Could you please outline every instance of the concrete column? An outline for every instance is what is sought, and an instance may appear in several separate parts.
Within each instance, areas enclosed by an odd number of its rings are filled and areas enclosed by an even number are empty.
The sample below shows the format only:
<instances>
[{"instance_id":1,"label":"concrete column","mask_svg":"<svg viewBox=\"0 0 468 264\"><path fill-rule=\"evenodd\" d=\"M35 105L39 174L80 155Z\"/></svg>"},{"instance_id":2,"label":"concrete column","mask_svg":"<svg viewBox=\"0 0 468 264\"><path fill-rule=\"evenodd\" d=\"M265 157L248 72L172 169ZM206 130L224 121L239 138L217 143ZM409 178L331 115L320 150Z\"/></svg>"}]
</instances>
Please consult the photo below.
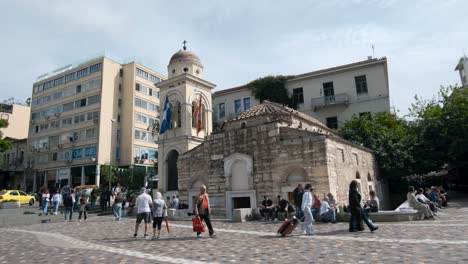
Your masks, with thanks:
<instances>
[{"instance_id":1,"label":"concrete column","mask_svg":"<svg viewBox=\"0 0 468 264\"><path fill-rule=\"evenodd\" d=\"M82 166L81 169L81 185L85 185L85 175L84 166Z\"/></svg>"},{"instance_id":2,"label":"concrete column","mask_svg":"<svg viewBox=\"0 0 468 264\"><path fill-rule=\"evenodd\" d=\"M98 163L96 166L96 173L95 182L96 180L95 186L96 184L99 188L100 182L100 166Z\"/></svg>"}]
</instances>

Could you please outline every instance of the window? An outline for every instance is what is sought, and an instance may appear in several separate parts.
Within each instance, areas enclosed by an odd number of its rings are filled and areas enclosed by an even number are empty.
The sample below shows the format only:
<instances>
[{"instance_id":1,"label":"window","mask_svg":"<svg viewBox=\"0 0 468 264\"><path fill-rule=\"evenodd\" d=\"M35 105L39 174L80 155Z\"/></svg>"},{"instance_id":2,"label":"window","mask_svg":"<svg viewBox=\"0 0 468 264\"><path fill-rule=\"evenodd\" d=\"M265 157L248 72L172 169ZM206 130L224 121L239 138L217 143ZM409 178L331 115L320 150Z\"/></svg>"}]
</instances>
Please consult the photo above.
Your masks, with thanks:
<instances>
[{"instance_id":1,"label":"window","mask_svg":"<svg viewBox=\"0 0 468 264\"><path fill-rule=\"evenodd\" d=\"M338 127L338 123L336 115L335 117L332 117L326 118L326 123L327 127L331 128L332 129L337 129Z\"/></svg>"},{"instance_id":2,"label":"window","mask_svg":"<svg viewBox=\"0 0 468 264\"><path fill-rule=\"evenodd\" d=\"M123 77L123 69L120 69L119 74L120 77Z\"/></svg>"},{"instance_id":3,"label":"window","mask_svg":"<svg viewBox=\"0 0 468 264\"><path fill-rule=\"evenodd\" d=\"M360 179L360 175L359 172L356 172L356 179Z\"/></svg>"},{"instance_id":4,"label":"window","mask_svg":"<svg viewBox=\"0 0 468 264\"><path fill-rule=\"evenodd\" d=\"M152 83L157 83L161 81L162 80L158 77L151 74L149 76L149 81L154 82Z\"/></svg>"},{"instance_id":5,"label":"window","mask_svg":"<svg viewBox=\"0 0 468 264\"><path fill-rule=\"evenodd\" d=\"M140 91L140 84L138 83L136 83L135 88L136 91Z\"/></svg>"},{"instance_id":6,"label":"window","mask_svg":"<svg viewBox=\"0 0 468 264\"><path fill-rule=\"evenodd\" d=\"M56 152L52 153L51 161L52 160L53 161L57 161L58 157L58 154L59 153Z\"/></svg>"},{"instance_id":7,"label":"window","mask_svg":"<svg viewBox=\"0 0 468 264\"><path fill-rule=\"evenodd\" d=\"M80 123L85 121L85 115L83 114L84 115L80 115L74 116L74 123L77 124L75 123Z\"/></svg>"},{"instance_id":8,"label":"window","mask_svg":"<svg viewBox=\"0 0 468 264\"><path fill-rule=\"evenodd\" d=\"M80 93L82 89L82 86L81 85L77 85L76 88L76 93Z\"/></svg>"},{"instance_id":9,"label":"window","mask_svg":"<svg viewBox=\"0 0 468 264\"><path fill-rule=\"evenodd\" d=\"M88 97L88 105L93 105L91 104L99 103L100 99L100 95L94 95L96 96L92 96Z\"/></svg>"},{"instance_id":10,"label":"window","mask_svg":"<svg viewBox=\"0 0 468 264\"><path fill-rule=\"evenodd\" d=\"M369 172L367 175L367 180L370 182L374 181L373 180Z\"/></svg>"},{"instance_id":11,"label":"window","mask_svg":"<svg viewBox=\"0 0 468 264\"><path fill-rule=\"evenodd\" d=\"M60 85L64 83L64 77L60 77L62 78L55 79L54 82L54 86L56 86Z\"/></svg>"},{"instance_id":12,"label":"window","mask_svg":"<svg viewBox=\"0 0 468 264\"><path fill-rule=\"evenodd\" d=\"M62 126L67 126L72 124L72 118L70 117L71 118L66 118L62 120Z\"/></svg>"},{"instance_id":13,"label":"window","mask_svg":"<svg viewBox=\"0 0 468 264\"><path fill-rule=\"evenodd\" d=\"M76 72L72 72L74 73L71 73L65 76L65 82L68 82L73 80L76 79Z\"/></svg>"},{"instance_id":14,"label":"window","mask_svg":"<svg viewBox=\"0 0 468 264\"><path fill-rule=\"evenodd\" d=\"M147 124L147 117L139 114L136 115L136 120L137 122Z\"/></svg>"},{"instance_id":15,"label":"window","mask_svg":"<svg viewBox=\"0 0 468 264\"><path fill-rule=\"evenodd\" d=\"M135 139L145 141L147 141L148 137L147 136L147 132L145 131L139 130L135 130Z\"/></svg>"},{"instance_id":16,"label":"window","mask_svg":"<svg viewBox=\"0 0 468 264\"><path fill-rule=\"evenodd\" d=\"M303 104L304 102L303 88L301 87L302 88L297 88L293 89L293 102L296 104Z\"/></svg>"},{"instance_id":17,"label":"window","mask_svg":"<svg viewBox=\"0 0 468 264\"><path fill-rule=\"evenodd\" d=\"M218 107L219 109L219 118L221 119L225 118L225 103L220 103Z\"/></svg>"},{"instance_id":18,"label":"window","mask_svg":"<svg viewBox=\"0 0 468 264\"><path fill-rule=\"evenodd\" d=\"M356 88L357 94L368 93L367 83L366 79L366 75L362 75L360 76L356 76L355 78Z\"/></svg>"},{"instance_id":19,"label":"window","mask_svg":"<svg viewBox=\"0 0 468 264\"><path fill-rule=\"evenodd\" d=\"M60 126L60 121L52 121L50 125L51 128L59 128Z\"/></svg>"},{"instance_id":20,"label":"window","mask_svg":"<svg viewBox=\"0 0 468 264\"><path fill-rule=\"evenodd\" d=\"M356 165L359 165L359 161L357 153L353 153L353 154L355 161Z\"/></svg>"},{"instance_id":21,"label":"window","mask_svg":"<svg viewBox=\"0 0 468 264\"><path fill-rule=\"evenodd\" d=\"M102 63L100 63L90 66L89 70L90 74L96 72L101 71L102 65Z\"/></svg>"},{"instance_id":22,"label":"window","mask_svg":"<svg viewBox=\"0 0 468 264\"><path fill-rule=\"evenodd\" d=\"M250 110L250 97L246 98L243 99L244 107L244 111L248 110L249 108Z\"/></svg>"},{"instance_id":23,"label":"window","mask_svg":"<svg viewBox=\"0 0 468 264\"><path fill-rule=\"evenodd\" d=\"M328 83L323 83L323 89L325 98L325 102L326 104L333 103L335 102L334 91L334 89L333 82L326 82Z\"/></svg>"},{"instance_id":24,"label":"window","mask_svg":"<svg viewBox=\"0 0 468 264\"><path fill-rule=\"evenodd\" d=\"M140 78L148 79L148 73L138 68L136 68L136 72L137 76L142 77Z\"/></svg>"},{"instance_id":25,"label":"window","mask_svg":"<svg viewBox=\"0 0 468 264\"><path fill-rule=\"evenodd\" d=\"M49 143L51 146L55 146L59 144L59 135L54 135L56 136L50 136L49 139Z\"/></svg>"},{"instance_id":26,"label":"window","mask_svg":"<svg viewBox=\"0 0 468 264\"><path fill-rule=\"evenodd\" d=\"M70 111L74 109L74 102L70 102L70 103L63 104L63 112Z\"/></svg>"},{"instance_id":27,"label":"window","mask_svg":"<svg viewBox=\"0 0 468 264\"><path fill-rule=\"evenodd\" d=\"M344 161L345 163L345 159L344 150L343 149L338 148L338 157L339 155L343 163Z\"/></svg>"},{"instance_id":28,"label":"window","mask_svg":"<svg viewBox=\"0 0 468 264\"><path fill-rule=\"evenodd\" d=\"M235 113L238 114L242 111L241 100L239 99L237 100L235 100L234 103Z\"/></svg>"},{"instance_id":29,"label":"window","mask_svg":"<svg viewBox=\"0 0 468 264\"><path fill-rule=\"evenodd\" d=\"M46 83L44 83L44 90L52 88L54 85L54 81L50 81Z\"/></svg>"},{"instance_id":30,"label":"window","mask_svg":"<svg viewBox=\"0 0 468 264\"><path fill-rule=\"evenodd\" d=\"M87 68L77 71L77 78L80 78L85 76L89 74L89 70L90 69Z\"/></svg>"},{"instance_id":31,"label":"window","mask_svg":"<svg viewBox=\"0 0 468 264\"><path fill-rule=\"evenodd\" d=\"M86 98L85 98L75 101L75 108L85 107L86 105Z\"/></svg>"}]
</instances>

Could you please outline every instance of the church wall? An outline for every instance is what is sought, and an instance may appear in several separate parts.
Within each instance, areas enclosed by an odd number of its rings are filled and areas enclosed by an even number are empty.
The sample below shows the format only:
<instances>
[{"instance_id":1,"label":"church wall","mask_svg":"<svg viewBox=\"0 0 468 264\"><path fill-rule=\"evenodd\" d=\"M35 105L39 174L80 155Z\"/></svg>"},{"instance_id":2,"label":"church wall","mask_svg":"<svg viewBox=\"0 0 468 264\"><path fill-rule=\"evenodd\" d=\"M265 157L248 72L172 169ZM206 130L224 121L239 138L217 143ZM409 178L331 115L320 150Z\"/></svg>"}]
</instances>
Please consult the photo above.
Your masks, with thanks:
<instances>
[{"instance_id":1,"label":"church wall","mask_svg":"<svg viewBox=\"0 0 468 264\"><path fill-rule=\"evenodd\" d=\"M344 205L348 204L348 199L349 185L352 180L356 179L359 184L359 189L362 195L362 201L369 200L369 191L374 190L379 198L382 208L387 208L386 204L388 200L386 196L386 186L379 180L378 169L375 158L372 152L355 146L349 143L339 140L327 138L327 155L330 184L330 191L335 197L339 204Z\"/></svg>"}]
</instances>

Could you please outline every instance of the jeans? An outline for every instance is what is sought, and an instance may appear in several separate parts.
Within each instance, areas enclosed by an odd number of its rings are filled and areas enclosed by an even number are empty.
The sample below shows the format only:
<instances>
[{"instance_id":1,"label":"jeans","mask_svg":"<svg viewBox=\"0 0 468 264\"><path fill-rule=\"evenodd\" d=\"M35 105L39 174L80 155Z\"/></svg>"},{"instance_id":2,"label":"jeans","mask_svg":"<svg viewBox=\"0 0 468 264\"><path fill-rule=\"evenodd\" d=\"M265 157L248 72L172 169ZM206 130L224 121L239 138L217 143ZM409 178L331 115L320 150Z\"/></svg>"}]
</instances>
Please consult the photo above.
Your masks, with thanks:
<instances>
[{"instance_id":1,"label":"jeans","mask_svg":"<svg viewBox=\"0 0 468 264\"><path fill-rule=\"evenodd\" d=\"M122 204L120 203L116 204L114 204L114 212L113 212L115 217L117 218L115 219L120 219L122 215Z\"/></svg>"},{"instance_id":2,"label":"jeans","mask_svg":"<svg viewBox=\"0 0 468 264\"><path fill-rule=\"evenodd\" d=\"M46 201L46 199L43 203L43 213L46 214L47 214L48 210L49 201Z\"/></svg>"},{"instance_id":3,"label":"jeans","mask_svg":"<svg viewBox=\"0 0 468 264\"><path fill-rule=\"evenodd\" d=\"M263 218L264 217L265 219L265 216L268 220L268 217L273 217L273 209L271 208L264 208L260 209L260 212Z\"/></svg>"},{"instance_id":4,"label":"jeans","mask_svg":"<svg viewBox=\"0 0 468 264\"><path fill-rule=\"evenodd\" d=\"M54 213L57 214L58 212L59 207L60 203L59 201L55 201L54 204Z\"/></svg>"},{"instance_id":5,"label":"jeans","mask_svg":"<svg viewBox=\"0 0 468 264\"><path fill-rule=\"evenodd\" d=\"M329 222L335 223L336 221L336 214L335 210L329 210L325 213L320 215L322 216L321 217L322 221L326 223Z\"/></svg>"},{"instance_id":6,"label":"jeans","mask_svg":"<svg viewBox=\"0 0 468 264\"><path fill-rule=\"evenodd\" d=\"M81 220L82 213L83 215L84 213L84 220L88 219L87 218L86 210L82 211L80 209L79 214L79 220ZM71 220L71 217L70 218Z\"/></svg>"},{"instance_id":7,"label":"jeans","mask_svg":"<svg viewBox=\"0 0 468 264\"><path fill-rule=\"evenodd\" d=\"M303 212L304 214L305 219L304 224L303 231L304 229L305 234L309 235L313 234L313 220L314 220L312 215L311 210L310 208L306 207Z\"/></svg>"},{"instance_id":8,"label":"jeans","mask_svg":"<svg viewBox=\"0 0 468 264\"><path fill-rule=\"evenodd\" d=\"M64 212L65 220L67 220L67 212L68 212L70 213L69 218L69 220L72 220L73 211L73 207L66 207Z\"/></svg>"},{"instance_id":9,"label":"jeans","mask_svg":"<svg viewBox=\"0 0 468 264\"><path fill-rule=\"evenodd\" d=\"M320 209L318 208L313 208L312 207L311 212L315 220L318 221L320 218Z\"/></svg>"},{"instance_id":10,"label":"jeans","mask_svg":"<svg viewBox=\"0 0 468 264\"><path fill-rule=\"evenodd\" d=\"M374 227L369 221L367 215L361 207L360 210L361 217L364 222L368 227L369 229L373 229Z\"/></svg>"},{"instance_id":11,"label":"jeans","mask_svg":"<svg viewBox=\"0 0 468 264\"><path fill-rule=\"evenodd\" d=\"M209 235L215 234L214 233L214 232L213 228L211 224L211 220L210 219L209 214L200 214L199 216L202 221L204 220L207 226L209 231ZM199 235L202 233L197 232L197 235Z\"/></svg>"},{"instance_id":12,"label":"jeans","mask_svg":"<svg viewBox=\"0 0 468 264\"><path fill-rule=\"evenodd\" d=\"M304 217L304 213L301 208L301 206L297 206L297 205L295 206L296 210L296 217L300 220Z\"/></svg>"}]
</instances>

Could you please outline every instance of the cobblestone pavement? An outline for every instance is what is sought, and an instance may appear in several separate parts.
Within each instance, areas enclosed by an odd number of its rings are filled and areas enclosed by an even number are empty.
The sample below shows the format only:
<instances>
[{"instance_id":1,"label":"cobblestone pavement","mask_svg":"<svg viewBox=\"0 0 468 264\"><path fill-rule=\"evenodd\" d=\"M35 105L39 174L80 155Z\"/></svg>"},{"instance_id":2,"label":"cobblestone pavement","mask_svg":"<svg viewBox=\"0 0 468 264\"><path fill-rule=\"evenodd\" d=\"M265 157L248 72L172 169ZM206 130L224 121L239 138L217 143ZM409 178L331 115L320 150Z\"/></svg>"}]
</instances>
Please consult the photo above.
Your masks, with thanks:
<instances>
[{"instance_id":1,"label":"cobblestone pavement","mask_svg":"<svg viewBox=\"0 0 468 264\"><path fill-rule=\"evenodd\" d=\"M440 212L438 219L413 222L385 223L377 223L380 229L373 233L367 231L356 233L347 232L348 224L314 224L314 236L302 236L300 226L289 236L284 238L274 236L280 222L264 222L260 221L243 223L214 222L214 227L218 237L214 239L208 238L206 233L202 239L197 239L191 229L191 223L187 221L170 222L171 233L167 234L163 225L162 239L155 241L143 239L143 226L140 226L139 238L133 239L134 219L127 219L117 222L106 216L97 216L90 218L88 222L51 223L17 227L0 227L0 263L38 263L42 262L61 263L189 263L380 263L468 263L468 200L457 200L448 208Z\"/></svg>"}]
</instances>

